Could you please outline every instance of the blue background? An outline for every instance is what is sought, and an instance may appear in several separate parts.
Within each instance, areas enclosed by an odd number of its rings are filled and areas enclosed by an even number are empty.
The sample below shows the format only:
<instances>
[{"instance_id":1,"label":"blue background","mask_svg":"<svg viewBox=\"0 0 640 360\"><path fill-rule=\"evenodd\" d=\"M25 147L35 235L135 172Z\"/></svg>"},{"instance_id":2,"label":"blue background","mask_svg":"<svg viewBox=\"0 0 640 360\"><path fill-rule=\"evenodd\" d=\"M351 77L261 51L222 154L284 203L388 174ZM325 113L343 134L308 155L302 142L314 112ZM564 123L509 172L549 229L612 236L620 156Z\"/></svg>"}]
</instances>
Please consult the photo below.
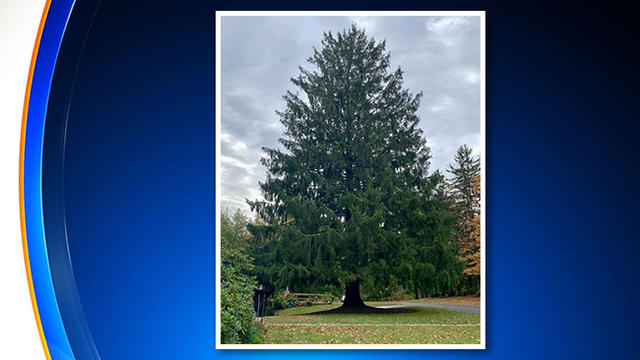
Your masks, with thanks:
<instances>
[{"instance_id":1,"label":"blue background","mask_svg":"<svg viewBox=\"0 0 640 360\"><path fill-rule=\"evenodd\" d=\"M45 139L43 190L47 245L53 257L51 267L62 316L72 347L78 358L127 359L195 359L261 357L387 358L392 353L379 351L214 351L215 207L215 96L214 11L242 5L189 2L87 2L74 9L63 42L52 87ZM638 136L638 41L632 35L637 22L629 10L610 4L596 8L536 2L528 5L469 3L426 4L424 10L486 9L487 13L487 351L402 351L407 358L433 357L478 358L629 358L638 352L638 233L638 166L636 145ZM299 2L279 7L302 9ZM328 3L310 5L340 9ZM347 9L365 8L369 3Z\"/></svg>"}]
</instances>

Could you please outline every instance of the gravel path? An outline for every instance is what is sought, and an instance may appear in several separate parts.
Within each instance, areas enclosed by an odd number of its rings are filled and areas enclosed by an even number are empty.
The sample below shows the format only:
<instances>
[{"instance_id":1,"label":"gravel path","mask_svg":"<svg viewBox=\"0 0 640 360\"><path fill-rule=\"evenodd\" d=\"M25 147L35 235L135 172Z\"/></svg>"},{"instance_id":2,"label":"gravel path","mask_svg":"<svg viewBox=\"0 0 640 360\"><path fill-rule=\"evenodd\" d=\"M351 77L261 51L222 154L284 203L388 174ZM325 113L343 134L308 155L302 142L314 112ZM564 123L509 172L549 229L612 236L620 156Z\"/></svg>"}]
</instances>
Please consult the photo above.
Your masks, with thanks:
<instances>
[{"instance_id":1,"label":"gravel path","mask_svg":"<svg viewBox=\"0 0 640 360\"><path fill-rule=\"evenodd\" d=\"M474 314L480 314L480 306L453 305L449 304L423 303L413 302L401 302L396 305L379 306L378 308L388 308L411 307L426 307L443 309Z\"/></svg>"}]
</instances>

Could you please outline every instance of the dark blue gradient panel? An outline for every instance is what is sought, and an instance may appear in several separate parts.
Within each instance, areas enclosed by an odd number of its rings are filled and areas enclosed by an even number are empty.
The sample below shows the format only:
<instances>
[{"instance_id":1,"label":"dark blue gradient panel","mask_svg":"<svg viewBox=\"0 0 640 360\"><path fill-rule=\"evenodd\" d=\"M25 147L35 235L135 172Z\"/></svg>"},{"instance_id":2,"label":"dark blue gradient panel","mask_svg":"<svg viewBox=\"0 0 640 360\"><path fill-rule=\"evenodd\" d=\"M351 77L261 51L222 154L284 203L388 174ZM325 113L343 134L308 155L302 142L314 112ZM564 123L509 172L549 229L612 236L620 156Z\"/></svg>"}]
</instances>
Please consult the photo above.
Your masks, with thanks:
<instances>
[{"instance_id":1,"label":"dark blue gradient panel","mask_svg":"<svg viewBox=\"0 0 640 360\"><path fill-rule=\"evenodd\" d=\"M88 332L101 359L239 359L253 357L287 359L332 357L338 359L385 359L391 356L417 358L564 359L635 358L640 350L636 337L638 322L638 230L638 166L636 145L638 134L638 44L632 36L636 21L626 9L605 5L595 9L539 3L529 6L464 3L432 5L427 10L483 9L487 11L487 350L483 351L357 351L214 351L215 261L214 11L217 4L101 1L84 41L76 35L65 36L60 57L60 79L72 76L51 93L51 101L69 105L60 125L66 127L60 147L46 147L45 159L58 159L62 165L48 167L52 188L43 187L45 203L52 204L48 219L64 218L70 266ZM79 317L62 313L68 333ZM83 337L69 333L74 352ZM283 9L310 6L297 3L277 5ZM89 10L77 16L94 16ZM62 187L63 195L52 195Z\"/></svg>"},{"instance_id":2,"label":"dark blue gradient panel","mask_svg":"<svg viewBox=\"0 0 640 360\"><path fill-rule=\"evenodd\" d=\"M79 300L96 349L102 359L187 359L212 358L214 339L214 172L213 13L201 13L202 9L168 9L153 3L135 5L102 1L87 34L67 34L63 55L71 58L60 61L60 85L52 96L59 105L70 101L65 116L53 117L49 135L53 144L57 135L53 122L63 121L62 154L52 145L46 155L52 162L60 156L63 164L62 183L56 184L56 175L49 176L50 225L61 215L55 211L56 189L64 189L62 202L70 257ZM73 76L71 93L65 90L64 77ZM79 11L72 16L94 16L92 11ZM81 327L69 327L70 320L65 324L69 333ZM77 354L82 345L79 339L73 349ZM69 339L80 338L74 333Z\"/></svg>"}]
</instances>

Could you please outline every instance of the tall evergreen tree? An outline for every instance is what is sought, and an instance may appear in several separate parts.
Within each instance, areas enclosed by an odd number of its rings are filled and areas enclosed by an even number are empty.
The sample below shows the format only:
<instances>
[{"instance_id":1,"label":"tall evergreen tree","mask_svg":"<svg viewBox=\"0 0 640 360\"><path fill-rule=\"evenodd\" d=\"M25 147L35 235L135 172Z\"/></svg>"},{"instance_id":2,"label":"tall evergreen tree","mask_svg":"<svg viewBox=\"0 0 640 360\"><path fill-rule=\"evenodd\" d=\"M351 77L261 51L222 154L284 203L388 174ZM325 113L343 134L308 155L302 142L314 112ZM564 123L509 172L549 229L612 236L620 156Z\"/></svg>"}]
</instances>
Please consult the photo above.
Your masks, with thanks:
<instances>
[{"instance_id":1,"label":"tall evergreen tree","mask_svg":"<svg viewBox=\"0 0 640 360\"><path fill-rule=\"evenodd\" d=\"M479 290L480 248L480 234L479 229L480 217L480 158L473 156L471 147L462 144L458 149L454 159L454 163L449 165L448 171L452 174L450 186L451 195L455 201L454 208L458 216L456 236L456 240L461 252L461 257L467 264L465 271L467 289L475 293Z\"/></svg>"},{"instance_id":2,"label":"tall evergreen tree","mask_svg":"<svg viewBox=\"0 0 640 360\"><path fill-rule=\"evenodd\" d=\"M479 157L474 157L471 148L465 144L459 147L454 158L454 163L449 165L448 172L452 175L451 182L451 195L455 200L455 207L461 218L461 223L468 224L460 229L460 237L467 237L473 230L468 226L479 213L480 209L480 195L474 186L475 178L480 175L480 162Z\"/></svg>"},{"instance_id":3,"label":"tall evergreen tree","mask_svg":"<svg viewBox=\"0 0 640 360\"><path fill-rule=\"evenodd\" d=\"M330 32L324 34L321 47L308 59L311 69L299 67L300 76L290 79L299 91L285 94L286 110L277 113L286 130L280 141L285 150L264 148L266 155L261 161L267 169L267 180L260 185L265 201L248 201L267 223L273 243L269 245L269 267L264 275L279 286L309 286L315 284L343 284L345 288L345 307L363 307L359 289L361 282L413 281L416 232L414 228L423 210L423 195L432 191L427 176L430 152L418 126L419 119L417 115L421 94L414 95L404 88L402 70L389 71L389 55L385 50L385 42L376 42L355 26L335 35Z\"/></svg>"}]
</instances>

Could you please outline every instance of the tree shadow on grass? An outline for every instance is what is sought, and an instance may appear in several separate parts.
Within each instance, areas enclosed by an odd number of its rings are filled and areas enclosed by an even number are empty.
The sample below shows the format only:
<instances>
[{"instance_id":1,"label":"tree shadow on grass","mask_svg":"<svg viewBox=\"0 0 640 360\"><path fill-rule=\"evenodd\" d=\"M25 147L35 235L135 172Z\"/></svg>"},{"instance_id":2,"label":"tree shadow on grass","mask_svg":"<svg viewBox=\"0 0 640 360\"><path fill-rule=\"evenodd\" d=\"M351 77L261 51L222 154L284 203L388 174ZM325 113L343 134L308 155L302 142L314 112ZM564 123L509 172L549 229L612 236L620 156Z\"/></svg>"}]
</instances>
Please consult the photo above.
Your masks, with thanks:
<instances>
[{"instance_id":1,"label":"tree shadow on grass","mask_svg":"<svg viewBox=\"0 0 640 360\"><path fill-rule=\"evenodd\" d=\"M328 310L313 312L305 315L314 315L337 314L396 314L411 313L418 312L418 310L410 308L379 308L367 306L359 307L346 307L342 306L337 308Z\"/></svg>"}]
</instances>

